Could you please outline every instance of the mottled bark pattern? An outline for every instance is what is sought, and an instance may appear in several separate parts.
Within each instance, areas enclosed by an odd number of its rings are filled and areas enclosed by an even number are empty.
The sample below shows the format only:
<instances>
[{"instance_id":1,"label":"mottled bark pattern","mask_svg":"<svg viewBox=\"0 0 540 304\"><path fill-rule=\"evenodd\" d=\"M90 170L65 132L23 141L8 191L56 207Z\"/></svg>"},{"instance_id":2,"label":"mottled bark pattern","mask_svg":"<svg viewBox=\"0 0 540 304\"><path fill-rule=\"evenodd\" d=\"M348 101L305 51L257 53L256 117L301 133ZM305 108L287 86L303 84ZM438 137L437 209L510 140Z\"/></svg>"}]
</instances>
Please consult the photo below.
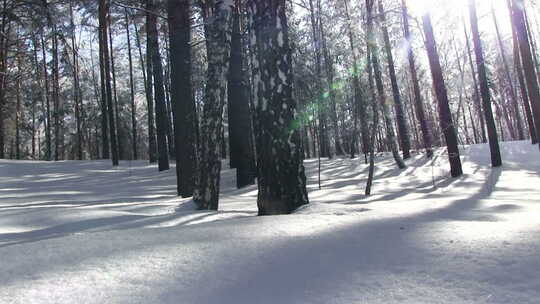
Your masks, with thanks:
<instances>
[{"instance_id":1,"label":"mottled bark pattern","mask_svg":"<svg viewBox=\"0 0 540 304\"><path fill-rule=\"evenodd\" d=\"M221 163L220 146L223 134L223 113L227 95L227 76L229 64L231 37L230 33L232 0L227 1L218 1L207 3L211 12L206 18L206 31L208 67L203 112L203 118L201 124L200 160L198 182L194 195L194 200L199 209L218 210Z\"/></svg>"},{"instance_id":2,"label":"mottled bark pattern","mask_svg":"<svg viewBox=\"0 0 540 304\"><path fill-rule=\"evenodd\" d=\"M288 36L288 26L286 16L286 0L252 0L248 2L250 10L251 38L252 50L257 53L253 61L255 94L255 125L258 174L258 203L259 215L286 214L290 213L300 206L308 203L305 172L302 160L300 131L293 124L296 114L296 103L292 96L292 59Z\"/></svg>"}]
</instances>

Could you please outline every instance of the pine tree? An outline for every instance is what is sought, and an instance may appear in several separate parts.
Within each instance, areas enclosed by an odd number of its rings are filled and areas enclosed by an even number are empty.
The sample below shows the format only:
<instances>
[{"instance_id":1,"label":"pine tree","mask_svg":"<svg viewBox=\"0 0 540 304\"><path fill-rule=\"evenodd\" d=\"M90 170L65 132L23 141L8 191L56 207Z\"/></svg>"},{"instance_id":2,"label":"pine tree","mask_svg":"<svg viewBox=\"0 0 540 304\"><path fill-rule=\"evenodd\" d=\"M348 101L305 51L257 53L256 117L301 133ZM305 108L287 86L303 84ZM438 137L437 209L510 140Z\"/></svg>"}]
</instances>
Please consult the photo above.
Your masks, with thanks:
<instances>
[{"instance_id":1,"label":"pine tree","mask_svg":"<svg viewBox=\"0 0 540 304\"><path fill-rule=\"evenodd\" d=\"M485 117L491 154L491 162L493 167L497 167L502 165L500 151L495 123L492 112L491 105L491 100L485 64L480 36L478 28L478 24L475 0L469 0L469 10L472 33L478 73L482 99L483 103L483 110Z\"/></svg>"},{"instance_id":2,"label":"pine tree","mask_svg":"<svg viewBox=\"0 0 540 304\"><path fill-rule=\"evenodd\" d=\"M459 151L457 138L451 115L446 87L443 75L438 52L430 16L428 13L422 16L423 23L423 27L425 35L425 42L433 81L433 85L437 96L440 125L446 141L450 166L452 177L457 177L463 174Z\"/></svg>"},{"instance_id":3,"label":"pine tree","mask_svg":"<svg viewBox=\"0 0 540 304\"><path fill-rule=\"evenodd\" d=\"M189 197L193 195L196 164L196 131L197 127L196 116L195 103L192 92L191 66L192 62L191 53L191 28L190 9L191 5L189 0L168 0L168 14L170 46L171 74L171 101L173 110L175 143L177 186L178 195L185 197Z\"/></svg>"}]
</instances>

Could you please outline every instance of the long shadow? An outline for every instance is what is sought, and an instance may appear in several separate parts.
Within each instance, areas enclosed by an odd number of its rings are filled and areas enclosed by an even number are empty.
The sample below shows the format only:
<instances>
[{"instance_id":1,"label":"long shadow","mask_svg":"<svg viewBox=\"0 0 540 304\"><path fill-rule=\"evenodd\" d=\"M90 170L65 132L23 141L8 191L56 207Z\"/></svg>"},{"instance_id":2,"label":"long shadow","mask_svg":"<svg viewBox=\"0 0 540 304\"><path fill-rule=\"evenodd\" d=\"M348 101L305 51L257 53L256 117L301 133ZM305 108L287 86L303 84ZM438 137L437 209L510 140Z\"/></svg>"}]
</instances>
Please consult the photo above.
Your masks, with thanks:
<instances>
[{"instance_id":1,"label":"long shadow","mask_svg":"<svg viewBox=\"0 0 540 304\"><path fill-rule=\"evenodd\" d=\"M401 218L382 219L358 224L350 224L339 229L302 237L292 237L274 245L257 258L265 262L241 266L243 262L232 262L234 265L220 265L235 270L237 278L217 288L208 290L202 295L202 302L249 303L255 302L262 303L301 302L306 300L306 290L328 290L329 298L316 299L322 303L333 300L330 296L340 292L340 288L355 288L347 285L358 279L357 275L365 275L367 281L373 272L397 269L403 265L424 265L423 257L428 255L421 243L416 243L414 238L405 238L402 228L406 227L407 235L414 234L424 223L449 218L461 218L469 211L477 208L481 200L490 197L501 175L501 169L493 169L479 191L468 198L454 201L447 207ZM397 250L407 248L400 254L389 254L389 244ZM302 269L302 272L291 272L286 269ZM164 295L168 297L175 297L174 293ZM252 282L257 282L257 288L252 287ZM333 262L325 263L330 256ZM368 242L370 247L360 247ZM365 274L354 272L363 270ZM295 286L294 290L289 286Z\"/></svg>"}]
</instances>

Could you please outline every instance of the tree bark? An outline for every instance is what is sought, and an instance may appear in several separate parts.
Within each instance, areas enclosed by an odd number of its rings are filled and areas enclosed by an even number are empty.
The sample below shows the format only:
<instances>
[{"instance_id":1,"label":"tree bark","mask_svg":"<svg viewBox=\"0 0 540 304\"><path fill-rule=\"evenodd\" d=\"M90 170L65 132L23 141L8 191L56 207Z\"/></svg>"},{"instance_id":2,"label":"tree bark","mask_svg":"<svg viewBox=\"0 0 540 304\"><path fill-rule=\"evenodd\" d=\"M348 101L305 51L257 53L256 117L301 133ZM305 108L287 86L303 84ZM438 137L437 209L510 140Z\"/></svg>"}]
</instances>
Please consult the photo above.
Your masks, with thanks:
<instances>
[{"instance_id":1,"label":"tree bark","mask_svg":"<svg viewBox=\"0 0 540 304\"><path fill-rule=\"evenodd\" d=\"M113 100L111 82L111 76L109 52L109 48L107 40L108 36L108 17L110 4L108 0L100 0L99 5L99 22L101 33L101 38L100 50L101 54L100 59L102 60L101 64L103 67L101 72L105 74L102 77L102 85L105 87L101 89L107 104L107 114L108 118L111 152L113 166L118 166L119 162L116 131L115 124L115 120L113 104Z\"/></svg>"},{"instance_id":2,"label":"tree bark","mask_svg":"<svg viewBox=\"0 0 540 304\"><path fill-rule=\"evenodd\" d=\"M291 94L293 89L292 56L289 42L285 0L251 0L248 2L250 13L250 42L254 51L253 69L255 92L255 119L256 147L258 171L258 196L257 203L260 215L287 214L292 212L302 205L309 203L306 187L306 180L304 167L302 161L301 142L296 113L296 102Z\"/></svg>"},{"instance_id":3,"label":"tree bark","mask_svg":"<svg viewBox=\"0 0 540 304\"><path fill-rule=\"evenodd\" d=\"M170 43L171 77L171 101L173 109L174 126L175 132L175 143L177 186L178 195L184 197L192 197L195 186L196 154L196 131L197 127L195 103L192 92L191 67L192 63L191 54L191 41L190 0L168 0L169 32Z\"/></svg>"},{"instance_id":4,"label":"tree bark","mask_svg":"<svg viewBox=\"0 0 540 304\"><path fill-rule=\"evenodd\" d=\"M534 67L533 57L531 51L531 46L527 32L525 21L523 7L524 9L524 0L512 0L512 20L516 31L524 74L527 86L527 90L532 111L532 114L535 125L536 133L536 139L540 138L540 93L537 76Z\"/></svg>"},{"instance_id":5,"label":"tree bark","mask_svg":"<svg viewBox=\"0 0 540 304\"><path fill-rule=\"evenodd\" d=\"M368 42L371 52L371 62L373 66L374 75L378 96L386 127L386 139L388 143L390 151L392 152L395 162L400 169L404 169L406 166L398 151L392 119L388 108L387 99L382 78L382 74L378 57L379 53L379 49L374 32L373 22L374 24L373 12L374 0L366 0L367 14L367 36Z\"/></svg>"},{"instance_id":6,"label":"tree bark","mask_svg":"<svg viewBox=\"0 0 540 304\"><path fill-rule=\"evenodd\" d=\"M244 55L240 22L241 14L241 4L239 0L235 0L235 5L232 18L233 25L231 43L231 52L230 67L228 77L228 112L229 134L229 147L231 166L236 168L236 178L237 188L241 188L255 183L255 167L252 143L251 139L252 135L251 120L248 90L243 74L243 60Z\"/></svg>"},{"instance_id":7,"label":"tree bark","mask_svg":"<svg viewBox=\"0 0 540 304\"><path fill-rule=\"evenodd\" d=\"M131 108L131 112L132 144L132 159L137 160L138 158L138 142L137 123L136 114L135 91L134 84L133 65L132 50L131 46L130 23L128 12L126 7L125 12L125 26L127 41L128 52L129 72L130 98Z\"/></svg>"},{"instance_id":8,"label":"tree bark","mask_svg":"<svg viewBox=\"0 0 540 304\"><path fill-rule=\"evenodd\" d=\"M394 105L398 129L398 135L403 153L403 158L406 159L410 158L410 151L411 147L409 129L407 125L400 92L397 80L393 55L387 25L386 15L382 4L382 0L379 0L378 3L381 20L380 26L382 30L384 45L388 66L389 73L394 101Z\"/></svg>"},{"instance_id":9,"label":"tree bark","mask_svg":"<svg viewBox=\"0 0 540 304\"><path fill-rule=\"evenodd\" d=\"M217 210L219 201L220 177L221 166L220 145L223 139L223 112L227 97L226 90L229 65L231 36L229 31L233 4L231 0L206 3L204 9L208 9L211 13L205 16L208 66L203 113L203 118L201 127L200 158L198 184L194 193L194 200L200 210Z\"/></svg>"},{"instance_id":10,"label":"tree bark","mask_svg":"<svg viewBox=\"0 0 540 304\"><path fill-rule=\"evenodd\" d=\"M409 28L409 18L406 4L406 0L402 0L402 9L404 33L405 39L407 43L407 55L409 63L409 70L413 86L414 99L414 103L416 114L422 134L423 144L429 159L433 156L432 143L432 135L428 127L419 82L412 46L411 34Z\"/></svg>"},{"instance_id":11,"label":"tree bark","mask_svg":"<svg viewBox=\"0 0 540 304\"><path fill-rule=\"evenodd\" d=\"M485 117L491 155L491 162L493 167L498 167L502 165L499 145L497 136L497 132L491 106L491 99L488 82L486 69L483 52L482 45L478 28L478 21L476 11L476 0L469 0L469 12L475 53L480 87L483 104L483 110Z\"/></svg>"},{"instance_id":12,"label":"tree bark","mask_svg":"<svg viewBox=\"0 0 540 304\"><path fill-rule=\"evenodd\" d=\"M457 138L451 115L446 87L444 80L437 47L430 16L429 14L426 14L422 17L423 21L423 27L426 38L425 42L434 86L438 102L440 124L446 141L450 166L452 177L457 177L463 174L459 151Z\"/></svg>"}]
</instances>

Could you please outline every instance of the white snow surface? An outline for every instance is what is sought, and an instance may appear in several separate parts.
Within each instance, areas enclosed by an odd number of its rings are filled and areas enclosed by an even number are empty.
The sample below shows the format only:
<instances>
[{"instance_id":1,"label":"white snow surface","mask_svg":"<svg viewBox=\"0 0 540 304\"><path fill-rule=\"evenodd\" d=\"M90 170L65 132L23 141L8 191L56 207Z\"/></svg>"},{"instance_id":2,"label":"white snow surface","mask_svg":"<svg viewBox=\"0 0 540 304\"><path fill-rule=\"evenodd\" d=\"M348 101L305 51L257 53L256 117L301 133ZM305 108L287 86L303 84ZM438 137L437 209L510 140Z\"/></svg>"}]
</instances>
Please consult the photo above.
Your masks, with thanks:
<instances>
[{"instance_id":1,"label":"white snow surface","mask_svg":"<svg viewBox=\"0 0 540 304\"><path fill-rule=\"evenodd\" d=\"M461 178L450 179L445 151L439 148L436 160L430 161L417 154L407 161L408 169L398 171L389 155L378 155L372 197L363 196L367 170L362 158L323 160L322 190L317 189L317 160L305 160L311 203L292 215L256 217L256 185L236 191L233 170L223 170L219 212L195 211L190 199L177 199L174 169L161 173L143 161L121 163L119 168L111 168L109 161L66 161L62 162L0 161L0 303L540 303L540 167L538 147L525 142L502 143L503 168L491 169L487 145L465 146L461 148L465 174Z\"/></svg>"}]
</instances>

